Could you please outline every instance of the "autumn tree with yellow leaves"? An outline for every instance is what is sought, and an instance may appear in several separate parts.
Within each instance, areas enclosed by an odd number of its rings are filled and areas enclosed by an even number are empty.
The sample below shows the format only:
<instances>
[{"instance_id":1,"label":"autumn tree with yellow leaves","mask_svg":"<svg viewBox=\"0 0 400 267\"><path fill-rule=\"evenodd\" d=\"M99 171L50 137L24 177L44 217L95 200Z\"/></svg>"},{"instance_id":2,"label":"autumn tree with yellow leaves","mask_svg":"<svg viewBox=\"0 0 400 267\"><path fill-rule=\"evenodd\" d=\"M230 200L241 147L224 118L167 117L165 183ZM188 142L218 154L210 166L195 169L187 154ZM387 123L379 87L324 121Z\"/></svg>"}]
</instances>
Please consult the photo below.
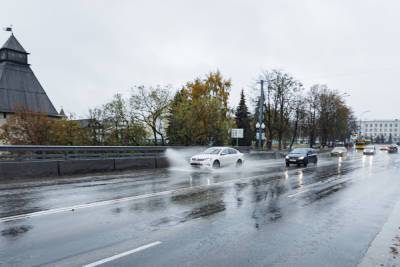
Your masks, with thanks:
<instances>
[{"instance_id":1,"label":"autumn tree with yellow leaves","mask_svg":"<svg viewBox=\"0 0 400 267\"><path fill-rule=\"evenodd\" d=\"M209 73L205 79L198 78L193 81L187 83L181 90L177 92L170 106L168 121L167 133L170 144L178 145L221 145L229 143L229 131L234 123L232 119L229 115L228 100L231 88L231 79L224 79L220 72L218 71L213 73Z\"/></svg>"}]
</instances>

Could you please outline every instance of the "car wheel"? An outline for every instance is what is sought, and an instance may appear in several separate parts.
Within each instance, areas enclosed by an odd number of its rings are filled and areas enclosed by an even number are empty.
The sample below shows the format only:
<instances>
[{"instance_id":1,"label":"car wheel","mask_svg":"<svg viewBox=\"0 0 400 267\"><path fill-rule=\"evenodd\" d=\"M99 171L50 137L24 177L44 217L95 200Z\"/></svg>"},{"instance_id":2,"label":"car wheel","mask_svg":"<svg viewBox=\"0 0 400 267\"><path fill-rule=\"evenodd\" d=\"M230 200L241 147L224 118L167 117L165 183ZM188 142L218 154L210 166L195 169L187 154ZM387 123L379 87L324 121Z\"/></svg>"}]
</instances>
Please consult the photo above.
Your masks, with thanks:
<instances>
[{"instance_id":1,"label":"car wheel","mask_svg":"<svg viewBox=\"0 0 400 267\"><path fill-rule=\"evenodd\" d=\"M308 160L307 160L303 162L304 167L307 167L308 163Z\"/></svg>"},{"instance_id":2,"label":"car wheel","mask_svg":"<svg viewBox=\"0 0 400 267\"><path fill-rule=\"evenodd\" d=\"M290 163L286 162L286 167L290 167Z\"/></svg>"},{"instance_id":3,"label":"car wheel","mask_svg":"<svg viewBox=\"0 0 400 267\"><path fill-rule=\"evenodd\" d=\"M318 162L318 158L315 158L315 162L313 163L317 164Z\"/></svg>"},{"instance_id":4,"label":"car wheel","mask_svg":"<svg viewBox=\"0 0 400 267\"><path fill-rule=\"evenodd\" d=\"M241 167L243 163L241 159L239 159L238 161L237 159L236 166L237 167Z\"/></svg>"},{"instance_id":5,"label":"car wheel","mask_svg":"<svg viewBox=\"0 0 400 267\"><path fill-rule=\"evenodd\" d=\"M217 159L216 161L214 161L212 166L213 166L214 169L216 169L220 168L220 163Z\"/></svg>"}]
</instances>

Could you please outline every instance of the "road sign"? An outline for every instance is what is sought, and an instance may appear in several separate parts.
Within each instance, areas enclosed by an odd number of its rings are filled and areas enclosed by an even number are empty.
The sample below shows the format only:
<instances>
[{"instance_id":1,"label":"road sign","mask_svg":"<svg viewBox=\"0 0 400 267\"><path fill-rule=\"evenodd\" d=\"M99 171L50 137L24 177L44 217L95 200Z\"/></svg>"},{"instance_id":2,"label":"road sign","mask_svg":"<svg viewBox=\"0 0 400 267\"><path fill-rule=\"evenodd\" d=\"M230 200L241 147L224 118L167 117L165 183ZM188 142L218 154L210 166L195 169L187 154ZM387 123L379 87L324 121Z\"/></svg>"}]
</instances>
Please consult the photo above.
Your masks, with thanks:
<instances>
[{"instance_id":1,"label":"road sign","mask_svg":"<svg viewBox=\"0 0 400 267\"><path fill-rule=\"evenodd\" d=\"M244 129L242 128L239 128L235 129L231 129L231 137L234 138L243 138L244 136Z\"/></svg>"}]
</instances>

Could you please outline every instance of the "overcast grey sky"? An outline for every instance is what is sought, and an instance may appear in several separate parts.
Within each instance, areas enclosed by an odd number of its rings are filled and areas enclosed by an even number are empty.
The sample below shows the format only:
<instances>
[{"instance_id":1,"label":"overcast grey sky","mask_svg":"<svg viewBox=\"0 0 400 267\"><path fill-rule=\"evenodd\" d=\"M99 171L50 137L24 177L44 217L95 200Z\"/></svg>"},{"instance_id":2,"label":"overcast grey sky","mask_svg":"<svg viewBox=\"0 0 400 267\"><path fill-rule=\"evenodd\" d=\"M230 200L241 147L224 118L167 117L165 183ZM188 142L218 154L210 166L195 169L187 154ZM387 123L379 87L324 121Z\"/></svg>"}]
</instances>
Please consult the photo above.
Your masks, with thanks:
<instances>
[{"instance_id":1,"label":"overcast grey sky","mask_svg":"<svg viewBox=\"0 0 400 267\"><path fill-rule=\"evenodd\" d=\"M400 118L400 94L399 90L400 64L400 5L400 1L342 0L277 0L273 1L237 0L147 0L143 1L101 0L36 1L0 0L0 26L14 25L14 34L30 54L30 62L34 71L56 107L85 116L89 107L101 105L118 92L127 94L133 85L171 84L177 89L186 82L211 71L219 69L225 77L231 77L233 84L231 105L236 105L242 88L249 94L254 80L263 69L280 68L292 74L308 87L315 83L322 83L349 94L348 101L357 115L366 110L372 111L363 118L389 119ZM9 34L1 31L0 42L5 42Z\"/></svg>"}]
</instances>

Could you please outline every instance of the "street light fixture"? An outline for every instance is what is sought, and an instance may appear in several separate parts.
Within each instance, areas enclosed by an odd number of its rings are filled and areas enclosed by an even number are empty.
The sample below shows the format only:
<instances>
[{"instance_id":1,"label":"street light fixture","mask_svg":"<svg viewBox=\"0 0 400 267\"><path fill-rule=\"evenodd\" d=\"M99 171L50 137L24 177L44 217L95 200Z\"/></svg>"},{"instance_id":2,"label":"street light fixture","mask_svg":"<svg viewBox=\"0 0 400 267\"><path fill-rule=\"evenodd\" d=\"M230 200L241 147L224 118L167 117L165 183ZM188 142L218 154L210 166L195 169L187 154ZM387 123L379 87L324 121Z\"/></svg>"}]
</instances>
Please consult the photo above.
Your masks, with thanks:
<instances>
[{"instance_id":1,"label":"street light fixture","mask_svg":"<svg viewBox=\"0 0 400 267\"><path fill-rule=\"evenodd\" d=\"M257 121L256 126L257 129L260 128L260 123L258 122ZM263 129L265 129L265 125L263 122L261 125L262 130Z\"/></svg>"}]
</instances>

